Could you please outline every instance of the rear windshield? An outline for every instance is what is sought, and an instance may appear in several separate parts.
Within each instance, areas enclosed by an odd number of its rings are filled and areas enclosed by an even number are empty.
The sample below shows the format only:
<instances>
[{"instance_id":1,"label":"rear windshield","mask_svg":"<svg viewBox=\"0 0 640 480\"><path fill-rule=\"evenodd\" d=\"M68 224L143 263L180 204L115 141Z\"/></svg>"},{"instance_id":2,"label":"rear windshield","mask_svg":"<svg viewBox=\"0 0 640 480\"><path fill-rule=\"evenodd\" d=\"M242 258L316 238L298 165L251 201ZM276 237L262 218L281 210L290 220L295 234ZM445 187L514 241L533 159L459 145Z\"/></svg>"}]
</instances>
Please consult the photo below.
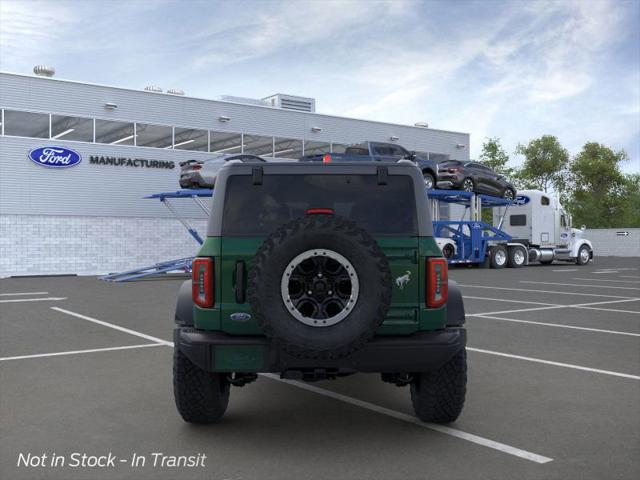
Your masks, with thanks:
<instances>
[{"instance_id":1,"label":"rear windshield","mask_svg":"<svg viewBox=\"0 0 640 480\"><path fill-rule=\"evenodd\" d=\"M441 167L454 167L462 165L462 162L455 160L446 160L439 163L440 168Z\"/></svg>"},{"instance_id":2,"label":"rear windshield","mask_svg":"<svg viewBox=\"0 0 640 480\"><path fill-rule=\"evenodd\" d=\"M406 175L388 176L386 185L378 185L377 175L264 175L262 185L253 185L251 175L234 175L228 178L223 217L222 233L226 236L266 236L281 225L304 215L308 208L329 208L334 210L335 214L350 219L375 236L417 236L417 223L415 201L412 178Z\"/></svg>"}]
</instances>

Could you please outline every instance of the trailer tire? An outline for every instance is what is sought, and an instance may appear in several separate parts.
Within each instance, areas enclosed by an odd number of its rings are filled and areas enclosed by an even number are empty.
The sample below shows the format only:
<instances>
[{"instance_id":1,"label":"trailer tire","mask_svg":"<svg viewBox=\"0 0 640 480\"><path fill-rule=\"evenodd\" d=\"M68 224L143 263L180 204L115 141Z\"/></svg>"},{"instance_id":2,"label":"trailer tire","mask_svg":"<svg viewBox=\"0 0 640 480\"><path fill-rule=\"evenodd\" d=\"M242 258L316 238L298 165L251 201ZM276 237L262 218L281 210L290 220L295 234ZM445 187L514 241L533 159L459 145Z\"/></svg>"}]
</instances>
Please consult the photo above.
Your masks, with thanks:
<instances>
[{"instance_id":1,"label":"trailer tire","mask_svg":"<svg viewBox=\"0 0 640 480\"><path fill-rule=\"evenodd\" d=\"M507 266L510 268L518 268L523 267L526 263L527 253L523 247L515 246L508 248L508 259Z\"/></svg>"},{"instance_id":2,"label":"trailer tire","mask_svg":"<svg viewBox=\"0 0 640 480\"><path fill-rule=\"evenodd\" d=\"M508 259L508 255L507 251L505 247L501 245L495 245L490 247L489 251L490 257L490 267L493 269L500 269L505 267L507 263Z\"/></svg>"}]
</instances>

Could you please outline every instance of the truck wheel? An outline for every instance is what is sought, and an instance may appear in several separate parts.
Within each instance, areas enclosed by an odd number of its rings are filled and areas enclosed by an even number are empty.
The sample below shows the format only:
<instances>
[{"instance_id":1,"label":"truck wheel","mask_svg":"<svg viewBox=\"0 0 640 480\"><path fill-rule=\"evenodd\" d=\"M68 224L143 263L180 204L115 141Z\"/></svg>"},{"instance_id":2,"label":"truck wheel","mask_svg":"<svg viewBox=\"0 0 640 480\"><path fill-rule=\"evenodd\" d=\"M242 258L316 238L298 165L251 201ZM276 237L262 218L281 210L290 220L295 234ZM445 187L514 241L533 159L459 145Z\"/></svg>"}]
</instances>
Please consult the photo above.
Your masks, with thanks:
<instances>
[{"instance_id":1,"label":"truck wheel","mask_svg":"<svg viewBox=\"0 0 640 480\"><path fill-rule=\"evenodd\" d=\"M508 255L507 251L505 247L501 245L495 245L490 248L490 267L494 269L500 269L505 267L507 263L508 259Z\"/></svg>"},{"instance_id":2,"label":"truck wheel","mask_svg":"<svg viewBox=\"0 0 640 480\"><path fill-rule=\"evenodd\" d=\"M223 415L228 407L230 385L226 378L225 374L204 371L194 364L176 347L174 353L173 381L175 402L178 410L184 420L189 423L206 424L217 422Z\"/></svg>"},{"instance_id":3,"label":"truck wheel","mask_svg":"<svg viewBox=\"0 0 640 480\"><path fill-rule=\"evenodd\" d=\"M511 188L506 188L504 192L503 193L503 198L507 200L514 200L515 198L515 191Z\"/></svg>"},{"instance_id":4,"label":"truck wheel","mask_svg":"<svg viewBox=\"0 0 640 480\"><path fill-rule=\"evenodd\" d=\"M435 188L435 181L434 177L430 172L426 171L424 172L423 173L423 177L425 185L425 188L428 190Z\"/></svg>"},{"instance_id":5,"label":"truck wheel","mask_svg":"<svg viewBox=\"0 0 640 480\"><path fill-rule=\"evenodd\" d=\"M449 259L453 258L455 255L455 248L450 244L448 243L444 245L442 249L442 253L444 258Z\"/></svg>"},{"instance_id":6,"label":"truck wheel","mask_svg":"<svg viewBox=\"0 0 640 480\"><path fill-rule=\"evenodd\" d=\"M579 249L578 254L576 258L576 265L587 265L585 264L589 263L590 257L590 250L587 245L582 245Z\"/></svg>"},{"instance_id":7,"label":"truck wheel","mask_svg":"<svg viewBox=\"0 0 640 480\"><path fill-rule=\"evenodd\" d=\"M525 265L527 253L522 247L508 247L508 261L507 266L511 268L519 268Z\"/></svg>"},{"instance_id":8,"label":"truck wheel","mask_svg":"<svg viewBox=\"0 0 640 480\"><path fill-rule=\"evenodd\" d=\"M353 222L337 216L320 214L302 217L282 226L267 238L256 254L249 276L248 297L255 318L267 336L291 355L306 358L337 358L345 356L362 347L373 335L386 316L391 300L391 275L387 258L372 237Z\"/></svg>"},{"instance_id":9,"label":"truck wheel","mask_svg":"<svg viewBox=\"0 0 640 480\"><path fill-rule=\"evenodd\" d=\"M454 357L436 371L432 372L423 372L415 375L410 387L412 404L417 417L424 422L441 423L449 423L455 421L461 413L465 400L467 376L466 349L462 348Z\"/></svg>"},{"instance_id":10,"label":"truck wheel","mask_svg":"<svg viewBox=\"0 0 640 480\"><path fill-rule=\"evenodd\" d=\"M472 192L475 190L475 186L474 181L470 178L465 178L462 183L462 190L468 192Z\"/></svg>"}]
</instances>

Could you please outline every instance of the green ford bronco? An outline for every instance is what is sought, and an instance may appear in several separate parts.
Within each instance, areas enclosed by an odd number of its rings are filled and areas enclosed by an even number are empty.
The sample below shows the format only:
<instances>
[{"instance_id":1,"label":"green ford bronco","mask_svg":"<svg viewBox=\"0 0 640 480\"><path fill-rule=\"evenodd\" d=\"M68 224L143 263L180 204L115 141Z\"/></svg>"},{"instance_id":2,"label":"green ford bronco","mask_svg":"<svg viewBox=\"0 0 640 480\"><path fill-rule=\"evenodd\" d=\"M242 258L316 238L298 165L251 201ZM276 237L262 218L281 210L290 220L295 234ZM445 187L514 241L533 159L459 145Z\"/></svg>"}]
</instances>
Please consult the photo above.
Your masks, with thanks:
<instances>
[{"instance_id":1,"label":"green ford bronco","mask_svg":"<svg viewBox=\"0 0 640 480\"><path fill-rule=\"evenodd\" d=\"M335 378L359 372L380 372L383 381L400 386L409 385L415 414L423 421L442 423L454 422L462 410L466 388L466 337L463 299L455 282L448 280L447 265L434 239L428 200L420 171L409 161L390 164L367 162L333 164L233 162L222 168L216 181L206 239L193 263L192 279L181 286L175 318L174 394L178 410L186 422L211 423L221 418L227 408L231 386L244 386L263 372L274 372L286 379L309 381Z\"/></svg>"}]
</instances>

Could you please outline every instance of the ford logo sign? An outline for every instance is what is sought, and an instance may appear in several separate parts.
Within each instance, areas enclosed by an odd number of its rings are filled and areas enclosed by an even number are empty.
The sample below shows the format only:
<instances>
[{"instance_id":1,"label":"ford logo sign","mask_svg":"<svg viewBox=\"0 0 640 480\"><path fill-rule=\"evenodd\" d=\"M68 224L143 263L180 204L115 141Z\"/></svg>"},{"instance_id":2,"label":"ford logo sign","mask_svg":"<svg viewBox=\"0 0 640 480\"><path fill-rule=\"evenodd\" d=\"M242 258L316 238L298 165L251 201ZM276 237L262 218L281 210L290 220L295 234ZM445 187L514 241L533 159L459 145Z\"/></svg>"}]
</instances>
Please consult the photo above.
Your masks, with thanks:
<instances>
[{"instance_id":1,"label":"ford logo sign","mask_svg":"<svg viewBox=\"0 0 640 480\"><path fill-rule=\"evenodd\" d=\"M522 195L517 195L515 201L514 199L514 204L517 205L524 205L528 203L529 203L530 199L528 196Z\"/></svg>"},{"instance_id":2,"label":"ford logo sign","mask_svg":"<svg viewBox=\"0 0 640 480\"><path fill-rule=\"evenodd\" d=\"M50 168L66 168L74 166L80 163L82 159L81 155L75 151L67 148L54 146L48 146L46 147L39 147L31 150L28 154L29 159L38 165Z\"/></svg>"}]
</instances>

